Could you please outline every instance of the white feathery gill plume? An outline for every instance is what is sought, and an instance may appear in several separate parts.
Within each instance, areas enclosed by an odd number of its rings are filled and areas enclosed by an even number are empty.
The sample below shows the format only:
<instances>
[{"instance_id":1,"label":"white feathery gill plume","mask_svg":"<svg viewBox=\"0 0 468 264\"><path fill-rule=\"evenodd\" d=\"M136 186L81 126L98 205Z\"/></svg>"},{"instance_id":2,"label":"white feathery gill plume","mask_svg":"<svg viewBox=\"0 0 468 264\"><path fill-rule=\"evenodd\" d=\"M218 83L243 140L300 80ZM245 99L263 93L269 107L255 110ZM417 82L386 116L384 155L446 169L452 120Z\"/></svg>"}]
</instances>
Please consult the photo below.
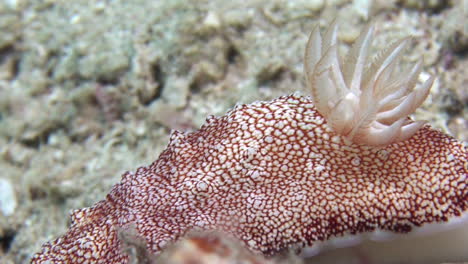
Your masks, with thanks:
<instances>
[{"instance_id":1,"label":"white feathery gill plume","mask_svg":"<svg viewBox=\"0 0 468 264\"><path fill-rule=\"evenodd\" d=\"M339 57L337 43L337 26L334 21L322 38L317 26L312 32L306 47L304 66L307 84L311 90L315 106L335 132L355 143L373 146L384 146L389 144L406 140L416 133L425 123L425 121L413 121L408 118L428 95L435 77L430 78L421 85L415 88L421 70L422 62L418 62L407 72L402 73L396 71L405 47L409 42L409 38L402 39L387 47L374 60L369 61L369 51L374 28L371 24L361 33L344 60Z\"/></svg>"}]
</instances>

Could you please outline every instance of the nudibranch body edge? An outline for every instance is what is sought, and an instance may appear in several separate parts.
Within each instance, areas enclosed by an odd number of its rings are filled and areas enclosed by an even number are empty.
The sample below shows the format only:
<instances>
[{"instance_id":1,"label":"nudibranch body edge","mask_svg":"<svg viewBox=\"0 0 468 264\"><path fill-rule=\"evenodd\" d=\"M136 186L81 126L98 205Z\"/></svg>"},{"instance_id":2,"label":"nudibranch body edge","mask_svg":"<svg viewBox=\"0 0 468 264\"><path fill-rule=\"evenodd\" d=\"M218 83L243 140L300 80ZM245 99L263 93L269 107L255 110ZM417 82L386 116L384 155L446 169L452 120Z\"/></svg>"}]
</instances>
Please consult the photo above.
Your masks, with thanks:
<instances>
[{"instance_id":1,"label":"nudibranch body edge","mask_svg":"<svg viewBox=\"0 0 468 264\"><path fill-rule=\"evenodd\" d=\"M421 66L415 66L410 77L403 82L389 82L396 59L381 59L376 65L389 64L377 71L378 79L365 75L371 89L365 91L345 90L353 86L360 70L350 69L354 77L340 77L339 61L333 48L324 51L320 48L317 60L306 56L306 63L317 62L306 67L307 79L313 90L313 97L295 95L283 96L270 101L237 106L222 117L209 117L199 130L192 132L173 132L167 147L152 164L124 174L120 183L116 184L104 200L91 207L75 211L72 215L72 223L66 234L44 246L32 259L32 263L129 263L124 235L130 233L152 254L156 255L190 231L214 230L226 233L240 241L250 250L268 256L293 248L298 250L312 248L317 244L354 235L383 233L409 234L433 224L450 223L453 219L464 217L468 210L468 178L467 147L461 142L427 125L414 122L407 118L407 112L415 106L406 99L425 97L432 80L413 90L415 82L414 75ZM317 87L339 83L323 79L326 74L342 83L336 90L342 97L322 103L328 95L321 95ZM337 117L338 109L354 109L363 106L367 117L349 115L344 120ZM389 102L372 108L367 100L374 97L368 95L358 97L372 90ZM333 27L321 47L334 46ZM403 88L391 95L397 89L379 90L377 83ZM387 56L397 59L398 55L389 51ZM369 29L359 41L366 42ZM371 135L371 141L367 142L364 135ZM312 42L320 43L316 34ZM389 137L380 141L382 135Z\"/></svg>"}]
</instances>

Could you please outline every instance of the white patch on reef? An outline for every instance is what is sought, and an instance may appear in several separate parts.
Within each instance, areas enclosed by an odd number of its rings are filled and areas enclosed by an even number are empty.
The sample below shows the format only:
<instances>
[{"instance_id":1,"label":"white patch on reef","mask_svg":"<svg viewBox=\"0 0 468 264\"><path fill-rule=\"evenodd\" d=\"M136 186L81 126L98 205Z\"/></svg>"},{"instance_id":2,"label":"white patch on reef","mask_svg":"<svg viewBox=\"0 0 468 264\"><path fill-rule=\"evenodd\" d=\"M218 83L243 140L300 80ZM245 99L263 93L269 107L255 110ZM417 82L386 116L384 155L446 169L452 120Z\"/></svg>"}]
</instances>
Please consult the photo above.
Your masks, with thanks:
<instances>
[{"instance_id":1,"label":"white patch on reef","mask_svg":"<svg viewBox=\"0 0 468 264\"><path fill-rule=\"evenodd\" d=\"M0 178L0 215L7 216L8 216L12 215L15 211L17 204L15 192L13 186L10 182L10 181L6 179Z\"/></svg>"}]
</instances>

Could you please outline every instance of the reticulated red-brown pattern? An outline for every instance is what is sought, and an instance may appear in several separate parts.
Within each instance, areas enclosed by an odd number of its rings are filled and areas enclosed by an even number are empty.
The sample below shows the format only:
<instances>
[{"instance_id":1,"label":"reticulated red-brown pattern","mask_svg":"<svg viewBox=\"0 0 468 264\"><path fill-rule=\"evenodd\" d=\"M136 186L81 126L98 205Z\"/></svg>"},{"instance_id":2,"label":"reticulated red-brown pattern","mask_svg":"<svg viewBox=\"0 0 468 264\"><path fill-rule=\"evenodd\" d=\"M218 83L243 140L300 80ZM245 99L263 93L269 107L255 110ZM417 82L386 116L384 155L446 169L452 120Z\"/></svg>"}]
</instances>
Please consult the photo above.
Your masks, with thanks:
<instances>
[{"instance_id":1,"label":"reticulated red-brown pattern","mask_svg":"<svg viewBox=\"0 0 468 264\"><path fill-rule=\"evenodd\" d=\"M300 247L327 240L332 237L381 230L404 233L425 224L449 220L466 212L468 208L468 185L467 149L462 143L426 125L408 140L383 147L371 147L348 142L334 133L314 107L310 98L292 95L281 97L269 102L258 102L248 105L241 105L221 117L210 117L200 130L191 133L173 132L168 146L153 164L124 174L121 182L115 185L104 201L99 202L94 207L75 211L70 229L64 236L44 245L42 251L34 256L32 263L45 263L49 261L61 261L65 263L125 263L129 261L123 250L125 246L119 236L119 232L134 229L149 251L156 254L189 231L217 230L227 233L243 242L250 250L270 255L290 247Z\"/></svg>"}]
</instances>

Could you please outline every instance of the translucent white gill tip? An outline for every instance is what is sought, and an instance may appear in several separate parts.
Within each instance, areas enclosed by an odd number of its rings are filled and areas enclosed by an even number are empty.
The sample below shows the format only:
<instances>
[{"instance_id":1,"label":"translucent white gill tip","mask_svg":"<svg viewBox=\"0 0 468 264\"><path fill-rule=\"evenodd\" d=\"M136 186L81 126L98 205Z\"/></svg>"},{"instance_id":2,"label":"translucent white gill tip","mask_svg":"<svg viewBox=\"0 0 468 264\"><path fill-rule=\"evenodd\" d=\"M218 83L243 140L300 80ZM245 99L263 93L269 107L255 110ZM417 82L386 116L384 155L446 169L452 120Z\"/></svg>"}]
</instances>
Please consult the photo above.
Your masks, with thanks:
<instances>
[{"instance_id":1,"label":"translucent white gill tip","mask_svg":"<svg viewBox=\"0 0 468 264\"><path fill-rule=\"evenodd\" d=\"M324 117L333 130L354 143L373 146L382 146L406 140L413 135L424 125L423 121L414 122L406 118L418 108L427 97L434 80L433 76L418 87L417 80L421 70L422 63L418 62L410 70L403 72L398 71L401 58L404 50L411 38L405 38L395 42L377 54L373 60L369 60L369 51L371 46L374 29L373 25L368 25L357 39L344 60L339 56L337 48L337 26L334 21L325 34L321 35L318 26L313 30L306 46L304 68L307 84L311 90L312 98L317 109Z\"/></svg>"}]
</instances>

